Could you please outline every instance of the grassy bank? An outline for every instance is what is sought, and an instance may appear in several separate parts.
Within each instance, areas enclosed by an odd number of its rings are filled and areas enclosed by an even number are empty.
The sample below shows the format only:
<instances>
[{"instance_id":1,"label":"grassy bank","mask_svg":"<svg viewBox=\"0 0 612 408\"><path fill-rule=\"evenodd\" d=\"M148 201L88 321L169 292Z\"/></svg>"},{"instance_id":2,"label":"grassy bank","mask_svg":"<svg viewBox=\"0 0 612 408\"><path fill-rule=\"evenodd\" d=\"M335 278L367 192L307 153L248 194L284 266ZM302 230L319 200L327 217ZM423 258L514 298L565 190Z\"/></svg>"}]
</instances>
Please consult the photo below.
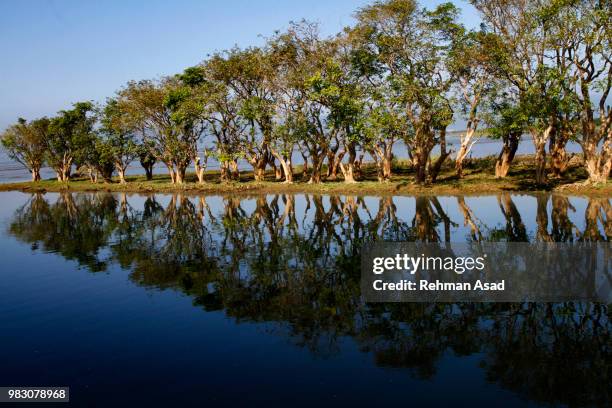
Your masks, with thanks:
<instances>
[{"instance_id":1,"label":"grassy bank","mask_svg":"<svg viewBox=\"0 0 612 408\"><path fill-rule=\"evenodd\" d=\"M54 180L0 184L0 191L115 191L148 193L153 192L182 192L226 194L231 193L293 193L304 192L313 193L410 195L415 194L458 194L469 195L510 191L534 192L539 191L552 191L570 194L593 196L612 196L612 183L601 185L588 185L584 183L587 177L585 170L577 161L570 166L563 178L550 180L546 185L535 184L532 156L518 156L507 178L499 179L494 178L494 157L471 160L466 166L463 179L457 179L450 161L443 169L436 183L429 185L418 185L414 183L414 175L410 167L405 163L397 163L393 170L394 174L393 181L386 183L377 183L375 170L372 164L364 165L364 176L362 181L354 184L343 183L341 175L337 181L326 181L317 185L307 184L303 179L300 166L296 168L296 183L286 184L275 180L272 172L267 173L265 182L255 182L250 171L241 172L240 181L225 183L219 182L219 171L208 171L205 184L197 184L194 174L187 175L187 183L180 185L171 185L169 176L162 174L154 176L153 180L147 181L144 176L130 176L127 184L120 184L116 179L111 183L92 183L86 178L77 178L65 184Z\"/></svg>"}]
</instances>

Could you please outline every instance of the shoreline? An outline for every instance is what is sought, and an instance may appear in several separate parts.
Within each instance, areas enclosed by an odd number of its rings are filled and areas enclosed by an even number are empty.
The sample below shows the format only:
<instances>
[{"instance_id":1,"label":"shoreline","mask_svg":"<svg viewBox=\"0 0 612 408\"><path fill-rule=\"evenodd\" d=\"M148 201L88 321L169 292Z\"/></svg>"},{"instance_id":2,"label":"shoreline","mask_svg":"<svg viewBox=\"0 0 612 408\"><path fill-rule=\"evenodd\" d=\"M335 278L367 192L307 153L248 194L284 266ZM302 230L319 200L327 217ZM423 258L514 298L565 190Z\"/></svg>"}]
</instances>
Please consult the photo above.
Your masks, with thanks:
<instances>
[{"instance_id":1,"label":"shoreline","mask_svg":"<svg viewBox=\"0 0 612 408\"><path fill-rule=\"evenodd\" d=\"M578 165L571 166L562 179L550 179L548 185L538 185L533 182L532 156L518 156L507 177L499 179L495 179L491 158L475 159L468 165L461 180L457 178L449 161L434 184L418 185L414 183L413 173L408 165L400 163L393 168L394 174L391 182L381 183L376 180L374 167L371 163L363 164L365 180L349 184L344 182L340 174L338 180L312 184L302 181L301 172L296 170L294 177L295 183L289 184L274 180L274 174L270 171L266 172L266 182L254 182L250 171L241 172L239 181L219 182L219 170L206 171L206 181L203 185L196 183L194 174L188 173L186 177L187 182L181 185L171 185L169 175L157 174L148 182L144 176L127 176L127 184L121 184L114 178L112 183L93 183L84 177L74 179L67 183L50 180L34 182L0 183L0 191L45 192L79 191L86 192L104 191L109 192L148 193L223 194L311 193L316 194L391 195L403 196L414 195L476 195L506 192L525 193L543 192L592 197L612 197L612 183L596 185L585 184L586 176L583 169Z\"/></svg>"}]
</instances>

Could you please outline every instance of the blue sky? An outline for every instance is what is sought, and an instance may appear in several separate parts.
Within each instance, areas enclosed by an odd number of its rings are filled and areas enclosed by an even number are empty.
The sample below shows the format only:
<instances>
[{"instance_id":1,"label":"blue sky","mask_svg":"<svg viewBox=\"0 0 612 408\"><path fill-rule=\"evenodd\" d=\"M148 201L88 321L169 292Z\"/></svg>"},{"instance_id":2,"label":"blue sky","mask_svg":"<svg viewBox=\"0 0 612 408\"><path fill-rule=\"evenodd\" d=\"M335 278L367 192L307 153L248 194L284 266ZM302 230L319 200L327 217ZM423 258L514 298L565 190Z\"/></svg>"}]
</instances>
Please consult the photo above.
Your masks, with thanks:
<instances>
[{"instance_id":1,"label":"blue sky","mask_svg":"<svg viewBox=\"0 0 612 408\"><path fill-rule=\"evenodd\" d=\"M87 100L102 101L131 79L153 78L176 73L203 60L209 53L236 45L243 46L262 44L261 35L270 35L274 30L286 27L288 22L304 18L320 22L323 34L332 34L353 23L352 16L356 9L370 2L365 0L292 0L156 1L119 1L24 0L0 2L0 129L4 128L21 116L29 119L52 114L76 101ZM455 1L457 5L464 10L463 19L468 26L477 26L478 20L472 8L465 1ZM424 0L420 3L429 8L442 1L438 0Z\"/></svg>"}]
</instances>

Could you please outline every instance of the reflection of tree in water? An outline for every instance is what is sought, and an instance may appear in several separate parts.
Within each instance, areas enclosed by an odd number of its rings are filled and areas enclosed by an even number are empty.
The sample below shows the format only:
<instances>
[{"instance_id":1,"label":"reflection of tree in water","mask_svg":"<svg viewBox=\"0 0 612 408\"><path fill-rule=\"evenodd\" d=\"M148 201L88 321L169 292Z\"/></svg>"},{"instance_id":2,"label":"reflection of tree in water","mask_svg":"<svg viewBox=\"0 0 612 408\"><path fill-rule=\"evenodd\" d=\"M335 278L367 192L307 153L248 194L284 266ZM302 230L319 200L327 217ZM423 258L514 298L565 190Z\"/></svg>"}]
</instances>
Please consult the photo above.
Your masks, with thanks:
<instances>
[{"instance_id":1,"label":"reflection of tree in water","mask_svg":"<svg viewBox=\"0 0 612 408\"><path fill-rule=\"evenodd\" d=\"M476 242L482 241L483 237L479 224L482 222L478 219L475 215L471 208L466 204L464 196L457 196L457 204L461 213L462 213L464 221L464 226L469 226L470 232L469 240Z\"/></svg>"},{"instance_id":2,"label":"reflection of tree in water","mask_svg":"<svg viewBox=\"0 0 612 408\"><path fill-rule=\"evenodd\" d=\"M443 238L444 242L451 242L450 231L451 225L455 225L446 214L441 205L437 197L433 196L419 196L415 198L416 204L415 215L412 224L415 229L417 240L425 242L437 242L442 241L437 228L438 224L442 223L444 233Z\"/></svg>"},{"instance_id":3,"label":"reflection of tree in water","mask_svg":"<svg viewBox=\"0 0 612 408\"><path fill-rule=\"evenodd\" d=\"M64 191L55 202L51 205L45 200L42 194L37 193L32 196L28 203L16 212L9 227L9 232L20 240L30 243L34 249L39 248L45 251L58 253L67 259L77 261L79 265L84 266L94 272L105 270L108 260L104 259L100 251L107 246L110 237L116 227L117 200L111 194L89 195L73 195Z\"/></svg>"},{"instance_id":4,"label":"reflection of tree in water","mask_svg":"<svg viewBox=\"0 0 612 408\"><path fill-rule=\"evenodd\" d=\"M609 199L601 198L593 198L595 199L590 199L585 214L585 221L586 227L584 232L581 236L581 240L588 241L608 241L612 240L612 206L610 203ZM600 231L603 227L603 233Z\"/></svg>"},{"instance_id":5,"label":"reflection of tree in water","mask_svg":"<svg viewBox=\"0 0 612 408\"><path fill-rule=\"evenodd\" d=\"M9 232L21 240L76 261L94 271L102 270L112 261L131 271L130 279L141 286L177 289L193 297L194 303L208 310L223 310L238 321L275 322L293 343L324 357L339 351L339 339L349 335L382 366L408 368L422 378L434 376L439 359L449 350L458 355L483 354L483 366L489 379L539 402L604 405L609 402L610 327L609 310L601 305L571 303L555 304L364 304L360 296L360 248L364 242L380 239L435 242L452 241L451 231L460 224L451 220L436 197L416 197L413 214L399 214L392 196L379 197L378 208L369 208L364 198L352 196L255 196L253 211L247 211L241 197L223 197L223 206L217 213L211 209L205 197L172 196L165 207L150 195L141 210L131 206L127 197L104 194L78 195L63 194L51 205L40 195L34 195L27 205L15 212ZM590 199L584 215L586 227L581 232L569 216L577 212L567 197L538 195L534 241L565 242L576 240L609 241L612 236L612 210L608 199ZM502 224L490 227L484 224L462 196L456 202L470 241L527 241L531 240L520 213L510 194L501 194L498 199ZM304 199L306 209L297 214L296 199ZM108 252L107 259L99 254Z\"/></svg>"},{"instance_id":6,"label":"reflection of tree in water","mask_svg":"<svg viewBox=\"0 0 612 408\"><path fill-rule=\"evenodd\" d=\"M489 229L486 239L495 242L499 241L512 242L528 242L529 240L526 228L524 224L520 213L510 194L506 193L503 193L497 196L498 204L502 215L505 221L505 225L502 227L494 227Z\"/></svg>"},{"instance_id":7,"label":"reflection of tree in water","mask_svg":"<svg viewBox=\"0 0 612 408\"><path fill-rule=\"evenodd\" d=\"M209 225L201 221L206 215L206 201L199 201L197 205L183 195L178 194L171 197L169 204L164 208L151 196L147 197L144 206L144 210L140 212L132 210L125 220L132 220L131 227L119 231L114 241L117 245L112 245L112 250L122 266L131 268L130 280L147 287L168 288L177 288L194 297L194 303L205 304L208 298L207 283L216 272L216 253Z\"/></svg>"},{"instance_id":8,"label":"reflection of tree in water","mask_svg":"<svg viewBox=\"0 0 612 408\"><path fill-rule=\"evenodd\" d=\"M489 379L500 382L504 387L511 389L542 403L563 403L572 406L608 406L611 399L609 369L611 354L610 322L607 309L603 305L567 302L562 304L545 304L541 303L513 304L496 313L493 326L482 334L486 337L486 356L484 364Z\"/></svg>"}]
</instances>

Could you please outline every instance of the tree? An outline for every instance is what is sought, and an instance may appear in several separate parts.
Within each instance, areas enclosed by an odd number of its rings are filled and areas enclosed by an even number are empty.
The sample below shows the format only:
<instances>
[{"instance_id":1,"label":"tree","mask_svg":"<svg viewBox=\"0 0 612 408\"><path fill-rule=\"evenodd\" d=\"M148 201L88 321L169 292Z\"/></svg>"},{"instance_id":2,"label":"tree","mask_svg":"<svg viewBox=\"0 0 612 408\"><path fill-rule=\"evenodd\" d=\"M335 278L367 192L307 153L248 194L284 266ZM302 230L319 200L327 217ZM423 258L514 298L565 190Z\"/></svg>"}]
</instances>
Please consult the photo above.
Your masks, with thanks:
<instances>
[{"instance_id":1,"label":"tree","mask_svg":"<svg viewBox=\"0 0 612 408\"><path fill-rule=\"evenodd\" d=\"M73 104L73 109L60 111L57 116L51 119L49 124L46 151L46 161L56 172L58 181L64 182L69 181L73 164L85 164L87 160L87 149L92 146L92 142L94 138L93 130L96 119L94 115L94 105L90 102L81 102Z\"/></svg>"},{"instance_id":2,"label":"tree","mask_svg":"<svg viewBox=\"0 0 612 408\"><path fill-rule=\"evenodd\" d=\"M327 59L318 71L309 79L310 91L309 97L326 107L327 113L326 123L330 130L335 131L335 137L337 144L342 146L338 155L328 153L330 176L335 179L336 168L340 166L345 183L354 183L357 157L357 147L363 143L363 125L364 103L362 96L362 89L359 85L358 78L352 75L350 44L347 38L339 36L330 42L331 57ZM343 157L348 154L347 164L342 161Z\"/></svg>"},{"instance_id":3,"label":"tree","mask_svg":"<svg viewBox=\"0 0 612 408\"><path fill-rule=\"evenodd\" d=\"M273 82L273 88L274 111L272 124L273 128L272 135L269 146L271 155L280 163L285 183L293 184L293 164L292 155L297 145L308 136L308 124L299 108L302 94L299 88L294 84L298 50L295 40L300 28L299 24L292 23L287 32L277 33L267 41L269 57L273 59L276 73ZM307 159L304 155L304 174L307 168Z\"/></svg>"},{"instance_id":4,"label":"tree","mask_svg":"<svg viewBox=\"0 0 612 408\"><path fill-rule=\"evenodd\" d=\"M513 161L522 136L526 127L526 121L524 113L516 103L516 99L511 94L504 92L498 92L496 96L491 99L488 113L485 117L488 127L487 132L488 136L494 139L500 139L502 142L502 148L497 158L495 165L495 178L502 178L506 177Z\"/></svg>"},{"instance_id":5,"label":"tree","mask_svg":"<svg viewBox=\"0 0 612 408\"><path fill-rule=\"evenodd\" d=\"M223 84L215 84L214 90L209 93L209 113L206 117L208 124L207 130L215 137L215 149L212 153L220 164L221 174L221 181L239 180L238 161L246 156L244 152L241 148L246 127L246 123L239 114L239 107L237 99L228 92L228 88Z\"/></svg>"},{"instance_id":6,"label":"tree","mask_svg":"<svg viewBox=\"0 0 612 408\"><path fill-rule=\"evenodd\" d=\"M187 160L177 163L180 175L180 180L184 179L185 171L183 167L188 165L190 161L194 161L195 171L199 183L203 183L208 157L208 150L205 149L203 159L199 156L198 145L206 125L205 117L207 100L205 95L198 92L199 86L205 80L202 69L196 68L188 68L181 74L176 76L179 82L176 84L176 88L172 90L166 99L167 106L172 110L172 114L171 118L178 128L182 143L188 156Z\"/></svg>"},{"instance_id":7,"label":"tree","mask_svg":"<svg viewBox=\"0 0 612 408\"><path fill-rule=\"evenodd\" d=\"M98 143L98 151L103 151L109 156L122 184L126 183L125 176L126 169L129 165L139 154L138 147L135 140L137 129L136 125L125 112L121 110L117 99L109 98L102 111L101 120L102 127L100 132L100 140Z\"/></svg>"},{"instance_id":8,"label":"tree","mask_svg":"<svg viewBox=\"0 0 612 408\"><path fill-rule=\"evenodd\" d=\"M274 67L264 48L251 47L243 50L235 48L224 53L219 53L213 56L209 62L215 76L213 79L220 81L230 88L237 99L239 106L239 113L246 122L248 126L242 139L242 149L249 164L253 167L255 181L263 181L267 165L270 164L270 156L269 145L273 130L272 119L274 104L272 97L273 89Z\"/></svg>"},{"instance_id":9,"label":"tree","mask_svg":"<svg viewBox=\"0 0 612 408\"><path fill-rule=\"evenodd\" d=\"M209 64L205 62L199 66L188 68L184 73L182 79L192 87L194 93L200 100L202 109L200 113L206 135L213 135L215 147L212 151L206 151L207 155L205 159L210 155L216 158L220 165L221 181L227 181L238 178L237 161L244 156L241 146L247 124L239 114L239 106L237 96L231 92L231 88L225 83L216 79L223 74L213 71L222 67L218 64ZM201 167L196 169L196 173L203 175ZM198 163L196 158L196 167Z\"/></svg>"},{"instance_id":10,"label":"tree","mask_svg":"<svg viewBox=\"0 0 612 408\"><path fill-rule=\"evenodd\" d=\"M27 122L24 118L19 118L17 123L11 126L0 135L0 142L11 159L16 161L28 169L32 175L32 181L38 181L41 179L40 172L45 160L46 143L48 135L49 121L46 117Z\"/></svg>"},{"instance_id":11,"label":"tree","mask_svg":"<svg viewBox=\"0 0 612 408\"><path fill-rule=\"evenodd\" d=\"M325 158L330 150L330 142L337 137L339 129L331 126L329 109L320 97L322 73L328 63L333 57L333 41L320 39L318 25L305 21L291 25L288 31L277 39L279 45L284 51L284 64L286 83L290 100L287 105L292 111L287 115L291 120L287 123L295 127L294 131L302 137L299 144L304 158L309 157L311 162L311 168L308 183L320 183L322 179L321 169Z\"/></svg>"},{"instance_id":12,"label":"tree","mask_svg":"<svg viewBox=\"0 0 612 408\"><path fill-rule=\"evenodd\" d=\"M536 183L546 183L546 145L558 127L559 107L561 103L562 78L559 74L555 52L550 45L551 32L556 23L551 17L548 0L526 1L527 0L491 1L472 0L473 5L482 13L487 28L497 37L497 41L490 41L486 50L491 69L517 89L518 99L525 115L527 129L531 135L535 149Z\"/></svg>"},{"instance_id":13,"label":"tree","mask_svg":"<svg viewBox=\"0 0 612 408\"><path fill-rule=\"evenodd\" d=\"M458 178L463 177L463 162L470 152L473 146L477 141L477 130L482 118L480 110L483 105L483 100L490 96L491 92L495 85L496 80L486 68L486 42L489 36L485 32L467 31L459 29L453 36L449 62L449 69L456 80L455 86L461 112L467 120L465 133L460 136L460 146L455 158L455 167Z\"/></svg>"},{"instance_id":14,"label":"tree","mask_svg":"<svg viewBox=\"0 0 612 408\"><path fill-rule=\"evenodd\" d=\"M295 113L290 101L281 98L278 103L277 114L280 122L274 128L270 144L270 152L279 162L283 171L284 183L290 184L293 183L293 176L292 155L296 145L306 137L307 127L300 115Z\"/></svg>"},{"instance_id":15,"label":"tree","mask_svg":"<svg viewBox=\"0 0 612 408\"><path fill-rule=\"evenodd\" d=\"M553 40L558 46L559 51L557 57L568 68L564 72L564 91L571 93L578 108L580 125L578 141L582 148L585 166L589 176L588 182L606 182L612 169L612 110L607 102L612 84L612 8L609 0L578 0L569 2L554 2L550 13L557 24L554 24Z\"/></svg>"},{"instance_id":16,"label":"tree","mask_svg":"<svg viewBox=\"0 0 612 408\"><path fill-rule=\"evenodd\" d=\"M443 162L450 154L446 149L446 127L451 123L453 114L448 92L453 81L446 68L450 36L458 27L456 20L458 10L450 3L442 4L432 11L421 10L415 1L396 0L376 1L373 5L362 8L357 14L358 23L356 29L362 44L359 53L361 63L366 63L361 72L389 83L389 89L395 93L394 98L402 106L410 124L410 128L404 131L402 136L408 148L415 169L417 184L435 180ZM430 155L433 149L439 143L441 151L439 158L432 164Z\"/></svg>"},{"instance_id":17,"label":"tree","mask_svg":"<svg viewBox=\"0 0 612 408\"><path fill-rule=\"evenodd\" d=\"M123 89L119 91L117 96L118 108L126 114L130 121L137 124L139 128L143 129L144 139L150 142L144 145L150 148L150 153L166 165L170 174L172 183L183 184L186 169L197 153L197 141L201 135L201 128L199 124L194 124L190 109L191 105L186 104L190 96L190 91L180 83L179 78L164 78L159 81L146 80L137 82L132 81Z\"/></svg>"},{"instance_id":18,"label":"tree","mask_svg":"<svg viewBox=\"0 0 612 408\"><path fill-rule=\"evenodd\" d=\"M141 165L145 171L145 176L147 180L152 180L153 176L153 169L157 160L156 156L152 152L154 151L155 147L151 141L143 137L140 143L137 144L136 147L137 156Z\"/></svg>"},{"instance_id":19,"label":"tree","mask_svg":"<svg viewBox=\"0 0 612 408\"><path fill-rule=\"evenodd\" d=\"M373 97L370 93L367 110L364 123L364 140L363 144L364 148L374 160L377 172L377 178L379 182L386 182L390 181L392 174L393 147L395 142L401 139L408 125L406 118L399 105L379 94Z\"/></svg>"},{"instance_id":20,"label":"tree","mask_svg":"<svg viewBox=\"0 0 612 408\"><path fill-rule=\"evenodd\" d=\"M96 183L98 180L98 175L102 177L105 183L110 183L115 169L115 156L113 147L110 141L98 135L94 135L89 141L83 151L82 158L82 168L86 169L89 175L91 182Z\"/></svg>"}]
</instances>

